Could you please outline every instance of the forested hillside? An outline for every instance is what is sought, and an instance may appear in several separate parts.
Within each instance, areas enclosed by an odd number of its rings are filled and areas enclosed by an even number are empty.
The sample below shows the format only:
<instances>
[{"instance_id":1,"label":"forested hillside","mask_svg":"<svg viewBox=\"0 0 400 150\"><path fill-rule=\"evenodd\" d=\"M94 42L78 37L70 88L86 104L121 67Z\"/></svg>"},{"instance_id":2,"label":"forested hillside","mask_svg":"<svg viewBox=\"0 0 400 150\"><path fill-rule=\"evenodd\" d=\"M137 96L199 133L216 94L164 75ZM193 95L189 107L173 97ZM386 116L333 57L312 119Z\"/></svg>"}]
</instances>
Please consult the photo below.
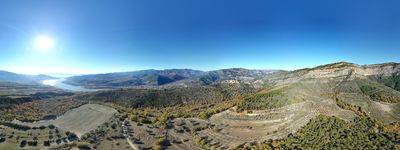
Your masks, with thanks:
<instances>
[{"instance_id":1,"label":"forested hillside","mask_svg":"<svg viewBox=\"0 0 400 150\"><path fill-rule=\"evenodd\" d=\"M249 94L257 90L250 86L235 84L231 85L223 85L203 86L182 88L160 89L125 89L105 91L99 91L99 92L83 94L76 97L79 99L91 101L97 101L110 102L124 105L134 107L158 107L171 106L183 104L200 104L213 103L231 100L237 97L244 95Z\"/></svg>"}]
</instances>

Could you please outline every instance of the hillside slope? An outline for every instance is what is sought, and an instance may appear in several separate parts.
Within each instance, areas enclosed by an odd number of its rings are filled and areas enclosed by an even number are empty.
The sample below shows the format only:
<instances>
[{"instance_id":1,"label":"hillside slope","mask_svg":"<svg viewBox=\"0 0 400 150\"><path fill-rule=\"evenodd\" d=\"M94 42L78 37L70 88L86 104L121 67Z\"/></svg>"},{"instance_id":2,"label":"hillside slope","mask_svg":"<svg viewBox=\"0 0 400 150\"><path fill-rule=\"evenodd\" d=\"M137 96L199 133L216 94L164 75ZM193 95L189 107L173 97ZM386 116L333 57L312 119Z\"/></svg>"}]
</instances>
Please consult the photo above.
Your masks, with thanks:
<instances>
[{"instance_id":1,"label":"hillside slope","mask_svg":"<svg viewBox=\"0 0 400 150\"><path fill-rule=\"evenodd\" d=\"M337 113L337 111L330 111L331 107L322 105L333 103L338 106L331 106L334 107L345 105L349 105L356 109L360 109L360 111L365 112L383 122L388 123L400 121L400 116L396 114L400 108L400 93L397 88L398 84L398 77L400 70L400 65L396 63L390 63L375 65L360 65L344 62L331 64L289 72L275 76L271 76L266 79L274 84L274 88L269 88L259 92L244 99L238 106L238 111L251 110L261 110L278 108L301 102L311 102L322 106L322 110L327 112L327 116ZM306 109L318 109L316 108L303 108Z\"/></svg>"},{"instance_id":2,"label":"hillside slope","mask_svg":"<svg viewBox=\"0 0 400 150\"><path fill-rule=\"evenodd\" d=\"M12 82L22 84L37 84L41 82L42 80L53 79L55 78L50 76L44 75L30 75L18 74L6 71L1 71L0 69L0 82Z\"/></svg>"},{"instance_id":3,"label":"hillside slope","mask_svg":"<svg viewBox=\"0 0 400 150\"><path fill-rule=\"evenodd\" d=\"M261 78L270 73L275 72L272 70L251 70L239 68L232 68L206 72L202 71L186 69L153 70L146 70L129 72L115 73L101 74L77 76L71 77L66 79L65 83L75 85L83 86L87 88L102 89L129 88L165 88L188 87L192 87L206 85L217 84L220 82L237 82L250 84L257 79Z\"/></svg>"}]
</instances>

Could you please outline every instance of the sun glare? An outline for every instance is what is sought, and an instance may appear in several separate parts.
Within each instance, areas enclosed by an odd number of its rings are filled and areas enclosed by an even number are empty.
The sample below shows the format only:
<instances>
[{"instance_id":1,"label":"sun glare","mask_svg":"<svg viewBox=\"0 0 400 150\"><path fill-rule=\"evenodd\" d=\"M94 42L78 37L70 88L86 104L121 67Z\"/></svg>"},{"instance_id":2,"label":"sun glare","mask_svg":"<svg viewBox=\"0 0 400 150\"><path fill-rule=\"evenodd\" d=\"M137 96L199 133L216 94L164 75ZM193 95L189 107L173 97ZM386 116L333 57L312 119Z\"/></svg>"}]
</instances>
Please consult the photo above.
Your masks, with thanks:
<instances>
[{"instance_id":1,"label":"sun glare","mask_svg":"<svg viewBox=\"0 0 400 150\"><path fill-rule=\"evenodd\" d=\"M52 49L54 46L54 42L52 38L45 36L39 36L35 38L34 44L36 49L41 50L47 50L45 51Z\"/></svg>"}]
</instances>

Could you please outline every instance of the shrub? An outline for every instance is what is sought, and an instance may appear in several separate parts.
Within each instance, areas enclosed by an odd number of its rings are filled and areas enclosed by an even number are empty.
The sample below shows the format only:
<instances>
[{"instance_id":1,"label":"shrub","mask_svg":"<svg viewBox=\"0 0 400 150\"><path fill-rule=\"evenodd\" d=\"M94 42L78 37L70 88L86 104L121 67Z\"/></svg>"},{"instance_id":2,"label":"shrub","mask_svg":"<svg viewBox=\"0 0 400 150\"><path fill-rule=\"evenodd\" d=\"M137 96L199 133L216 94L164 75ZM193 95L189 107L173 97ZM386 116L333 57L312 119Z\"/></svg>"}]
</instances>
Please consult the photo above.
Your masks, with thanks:
<instances>
[{"instance_id":1,"label":"shrub","mask_svg":"<svg viewBox=\"0 0 400 150\"><path fill-rule=\"evenodd\" d=\"M155 145L154 147L153 145L153 150L163 150L163 146L159 145Z\"/></svg>"},{"instance_id":2,"label":"shrub","mask_svg":"<svg viewBox=\"0 0 400 150\"><path fill-rule=\"evenodd\" d=\"M47 147L49 147L51 142L49 141L44 141L43 145Z\"/></svg>"},{"instance_id":3,"label":"shrub","mask_svg":"<svg viewBox=\"0 0 400 150\"><path fill-rule=\"evenodd\" d=\"M86 150L91 149L90 144L87 142L74 142L73 145L74 146L80 149L85 149Z\"/></svg>"},{"instance_id":4,"label":"shrub","mask_svg":"<svg viewBox=\"0 0 400 150\"><path fill-rule=\"evenodd\" d=\"M182 133L184 130L184 128L180 126L176 126L178 127L175 127L175 130L180 133Z\"/></svg>"},{"instance_id":5,"label":"shrub","mask_svg":"<svg viewBox=\"0 0 400 150\"><path fill-rule=\"evenodd\" d=\"M49 129L54 129L55 127L55 126L51 124L49 125L48 126Z\"/></svg>"},{"instance_id":6,"label":"shrub","mask_svg":"<svg viewBox=\"0 0 400 150\"><path fill-rule=\"evenodd\" d=\"M0 143L2 143L6 141L6 139L4 138L0 138Z\"/></svg>"},{"instance_id":7,"label":"shrub","mask_svg":"<svg viewBox=\"0 0 400 150\"><path fill-rule=\"evenodd\" d=\"M157 140L159 141L156 142L156 146L157 145L167 146L170 145L169 140L167 140L167 139L163 137Z\"/></svg>"},{"instance_id":8,"label":"shrub","mask_svg":"<svg viewBox=\"0 0 400 150\"><path fill-rule=\"evenodd\" d=\"M27 141L25 140L23 140L21 141L19 146L21 147L25 147L27 143Z\"/></svg>"}]
</instances>

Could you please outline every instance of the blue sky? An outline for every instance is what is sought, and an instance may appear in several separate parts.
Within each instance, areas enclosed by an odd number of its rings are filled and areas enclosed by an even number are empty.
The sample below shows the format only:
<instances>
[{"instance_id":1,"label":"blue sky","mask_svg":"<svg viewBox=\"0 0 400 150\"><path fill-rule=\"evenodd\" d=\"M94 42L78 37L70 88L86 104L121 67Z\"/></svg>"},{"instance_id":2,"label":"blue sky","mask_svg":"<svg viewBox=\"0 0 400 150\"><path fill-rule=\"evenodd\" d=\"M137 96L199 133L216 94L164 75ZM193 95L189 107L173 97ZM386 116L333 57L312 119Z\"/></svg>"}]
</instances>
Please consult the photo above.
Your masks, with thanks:
<instances>
[{"instance_id":1,"label":"blue sky","mask_svg":"<svg viewBox=\"0 0 400 150\"><path fill-rule=\"evenodd\" d=\"M200 1L190 0L119 0L115 1L91 0L68 0L62 1L40 0L1 0L0 5L0 70L7 70L24 73L94 73L149 69L187 68L205 70L212 70L224 68L241 67L255 69L296 69L340 61L346 61L361 64L367 64L400 61L400 1L396 0L381 1L371 0L337 0L333 1L309 0L270 0L234 1L204 0ZM35 38L45 35L54 41L54 47L46 51L35 49L34 44Z\"/></svg>"}]
</instances>

